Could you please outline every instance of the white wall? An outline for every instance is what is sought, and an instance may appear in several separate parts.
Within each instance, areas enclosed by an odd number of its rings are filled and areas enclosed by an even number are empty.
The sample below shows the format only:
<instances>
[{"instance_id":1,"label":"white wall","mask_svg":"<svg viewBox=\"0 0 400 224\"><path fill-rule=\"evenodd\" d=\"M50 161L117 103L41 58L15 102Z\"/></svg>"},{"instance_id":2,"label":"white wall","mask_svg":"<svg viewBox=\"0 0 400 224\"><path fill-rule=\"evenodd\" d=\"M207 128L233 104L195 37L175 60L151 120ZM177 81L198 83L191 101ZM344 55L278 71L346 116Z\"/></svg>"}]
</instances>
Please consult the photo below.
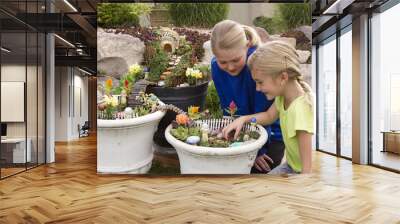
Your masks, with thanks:
<instances>
[{"instance_id":1,"label":"white wall","mask_svg":"<svg viewBox=\"0 0 400 224\"><path fill-rule=\"evenodd\" d=\"M271 17L273 16L276 9L277 4L269 3L230 3L230 8L227 19L233 20L242 24L250 26L253 26L253 21L256 17L261 16Z\"/></svg>"},{"instance_id":2,"label":"white wall","mask_svg":"<svg viewBox=\"0 0 400 224\"><path fill-rule=\"evenodd\" d=\"M83 76L83 73L74 68L68 67L56 67L56 75L55 108L56 131L55 140L58 141L70 141L79 138L78 125L83 125L88 119L88 78ZM80 105L82 111L80 112Z\"/></svg>"},{"instance_id":3,"label":"white wall","mask_svg":"<svg viewBox=\"0 0 400 224\"><path fill-rule=\"evenodd\" d=\"M56 67L55 70L55 141L68 141L68 121L69 113L68 109L69 105L68 101L70 97L68 96L69 92L68 88L69 84L68 67Z\"/></svg>"}]
</instances>

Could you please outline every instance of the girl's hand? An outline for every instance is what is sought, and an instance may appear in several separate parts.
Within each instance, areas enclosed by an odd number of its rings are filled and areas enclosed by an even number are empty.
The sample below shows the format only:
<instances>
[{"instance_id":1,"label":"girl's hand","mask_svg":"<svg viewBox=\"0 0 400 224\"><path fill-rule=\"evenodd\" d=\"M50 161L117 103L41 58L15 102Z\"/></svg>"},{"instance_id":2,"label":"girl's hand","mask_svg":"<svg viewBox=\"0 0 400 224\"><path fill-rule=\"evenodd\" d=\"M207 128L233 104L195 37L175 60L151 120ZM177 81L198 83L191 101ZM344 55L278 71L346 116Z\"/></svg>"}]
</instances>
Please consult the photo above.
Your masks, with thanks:
<instances>
[{"instance_id":1,"label":"girl's hand","mask_svg":"<svg viewBox=\"0 0 400 224\"><path fill-rule=\"evenodd\" d=\"M235 139L237 139L242 128L246 121L246 117L244 116L243 116L236 119L230 124L223 129L222 132L223 135L225 139L228 139L228 136L231 131L235 131L234 138Z\"/></svg>"},{"instance_id":2,"label":"girl's hand","mask_svg":"<svg viewBox=\"0 0 400 224\"><path fill-rule=\"evenodd\" d=\"M271 170L270 166L269 166L267 161L274 163L272 159L270 157L265 154L258 156L255 161L254 165L256 169L262 172L269 172Z\"/></svg>"}]
</instances>

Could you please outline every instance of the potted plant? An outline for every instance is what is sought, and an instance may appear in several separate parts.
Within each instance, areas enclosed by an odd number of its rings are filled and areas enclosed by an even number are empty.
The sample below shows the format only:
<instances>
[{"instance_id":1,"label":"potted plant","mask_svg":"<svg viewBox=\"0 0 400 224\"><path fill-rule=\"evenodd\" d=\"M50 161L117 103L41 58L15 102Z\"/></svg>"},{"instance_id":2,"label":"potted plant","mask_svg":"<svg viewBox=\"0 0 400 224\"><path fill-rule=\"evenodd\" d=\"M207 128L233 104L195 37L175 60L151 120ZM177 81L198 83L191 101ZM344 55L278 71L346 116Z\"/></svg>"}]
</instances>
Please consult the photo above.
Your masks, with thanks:
<instances>
[{"instance_id":1,"label":"potted plant","mask_svg":"<svg viewBox=\"0 0 400 224\"><path fill-rule=\"evenodd\" d=\"M252 167L258 151L266 142L268 137L264 128L256 123L255 119L249 124L242 129L238 139L234 139L232 134L228 139L224 139L222 135L222 129L234 120L232 118L212 119L197 112L197 108L190 107L188 114L184 113L178 114L172 124L166 129L165 134L167 141L174 146L178 154L181 172L183 174L249 174Z\"/></svg>"},{"instance_id":2,"label":"potted plant","mask_svg":"<svg viewBox=\"0 0 400 224\"><path fill-rule=\"evenodd\" d=\"M154 94L146 94L142 91L137 97L138 104L135 108L127 107L127 97L130 93L134 82L143 74L143 69L138 65L132 65L128 73L119 80L119 85L113 86L112 79L107 79L102 90L104 94L98 104L97 122L98 126L97 132L98 136L97 141L97 171L100 173L146 173L150 168L152 163L153 157L152 138L159 122L166 113L158 109L159 106L164 105Z\"/></svg>"},{"instance_id":3,"label":"potted plant","mask_svg":"<svg viewBox=\"0 0 400 224\"><path fill-rule=\"evenodd\" d=\"M198 49L194 47L190 41L187 41L185 36L181 36L175 31L168 29L161 29L159 32L159 40L151 43L146 46L145 57L145 62L148 69L146 79L154 83L151 85L147 86L146 92L155 94L162 101L167 104L172 104L185 111L190 105L198 105L200 109L204 109L205 101L208 85L210 78L210 69L209 65L199 65L197 56L198 54ZM161 151L169 151L165 153L176 153L170 144L166 141L164 133L167 126L174 120L176 113L169 110L159 124L158 129L154 136L154 140L157 145L162 147Z\"/></svg>"}]
</instances>

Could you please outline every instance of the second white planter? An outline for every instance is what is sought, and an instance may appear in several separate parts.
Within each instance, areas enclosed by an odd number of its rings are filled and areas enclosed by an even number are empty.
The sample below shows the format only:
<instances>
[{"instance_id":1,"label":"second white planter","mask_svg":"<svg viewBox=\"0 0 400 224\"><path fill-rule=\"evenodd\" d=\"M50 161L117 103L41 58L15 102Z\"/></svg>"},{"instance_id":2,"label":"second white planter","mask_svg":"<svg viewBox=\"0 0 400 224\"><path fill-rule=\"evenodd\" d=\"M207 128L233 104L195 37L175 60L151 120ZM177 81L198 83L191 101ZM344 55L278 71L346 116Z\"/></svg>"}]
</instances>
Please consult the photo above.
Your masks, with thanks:
<instances>
[{"instance_id":1,"label":"second white planter","mask_svg":"<svg viewBox=\"0 0 400 224\"><path fill-rule=\"evenodd\" d=\"M183 174L249 174L254 163L258 151L266 142L268 138L266 130L262 126L258 125L255 127L260 134L260 138L254 141L237 147L219 148L206 147L190 145L179 140L172 136L170 131L173 126L169 125L165 132L166 139L177 151L179 159L181 172Z\"/></svg>"},{"instance_id":2,"label":"second white planter","mask_svg":"<svg viewBox=\"0 0 400 224\"><path fill-rule=\"evenodd\" d=\"M97 171L101 173L141 174L148 172L152 165L153 153L153 142L152 138L157 128L159 122L166 112L158 111L141 117L129 119L115 120L104 120L98 119L97 122L98 127L97 132Z\"/></svg>"}]
</instances>

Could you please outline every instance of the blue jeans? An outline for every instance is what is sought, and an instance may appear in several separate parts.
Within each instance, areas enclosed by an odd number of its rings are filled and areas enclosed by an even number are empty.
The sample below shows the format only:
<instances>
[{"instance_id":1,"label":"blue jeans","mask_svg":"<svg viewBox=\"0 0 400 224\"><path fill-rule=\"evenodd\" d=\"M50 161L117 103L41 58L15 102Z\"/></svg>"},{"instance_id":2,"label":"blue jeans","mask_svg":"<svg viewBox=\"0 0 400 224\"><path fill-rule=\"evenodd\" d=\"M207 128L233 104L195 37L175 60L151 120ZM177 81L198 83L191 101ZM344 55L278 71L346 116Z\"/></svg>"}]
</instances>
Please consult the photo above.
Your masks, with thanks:
<instances>
[{"instance_id":1,"label":"blue jeans","mask_svg":"<svg viewBox=\"0 0 400 224\"><path fill-rule=\"evenodd\" d=\"M269 172L267 173L272 175L289 174L298 174L299 172L294 171L288 164L286 161L285 163L281 164L273 169Z\"/></svg>"}]
</instances>

